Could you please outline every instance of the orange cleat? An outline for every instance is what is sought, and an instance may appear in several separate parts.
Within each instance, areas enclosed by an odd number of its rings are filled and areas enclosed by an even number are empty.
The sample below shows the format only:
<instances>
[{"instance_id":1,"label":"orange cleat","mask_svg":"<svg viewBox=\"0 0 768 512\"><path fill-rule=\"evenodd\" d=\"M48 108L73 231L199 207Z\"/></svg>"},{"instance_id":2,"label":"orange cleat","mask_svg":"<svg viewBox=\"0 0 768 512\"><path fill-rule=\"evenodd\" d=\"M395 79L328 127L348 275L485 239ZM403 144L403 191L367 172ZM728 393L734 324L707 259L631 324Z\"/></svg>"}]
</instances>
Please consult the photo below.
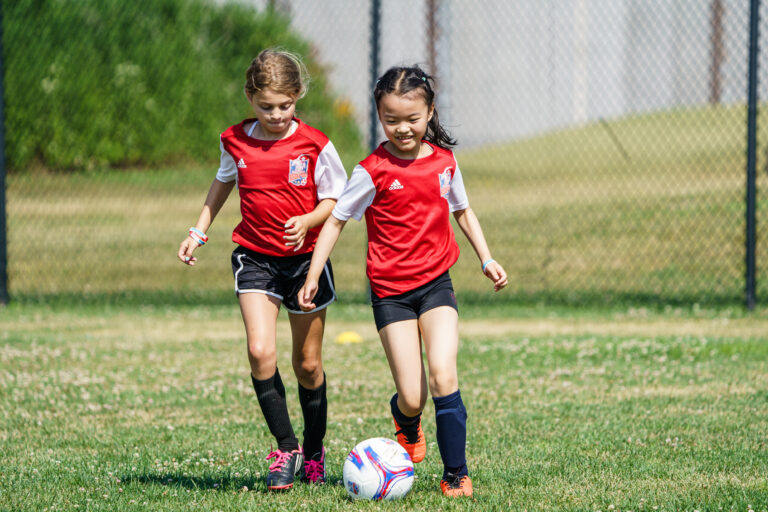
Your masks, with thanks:
<instances>
[{"instance_id":1,"label":"orange cleat","mask_svg":"<svg viewBox=\"0 0 768 512\"><path fill-rule=\"evenodd\" d=\"M440 481L440 486L443 494L448 497L459 497L464 496L471 497L473 493L472 481L468 475L461 476L450 473L448 473L446 477Z\"/></svg>"},{"instance_id":2,"label":"orange cleat","mask_svg":"<svg viewBox=\"0 0 768 512\"><path fill-rule=\"evenodd\" d=\"M426 444L424 434L421 425L420 418L415 428L410 428L407 430L400 428L396 420L394 420L396 431L397 442L403 447L410 456L414 464L420 462L425 458L426 452Z\"/></svg>"}]
</instances>

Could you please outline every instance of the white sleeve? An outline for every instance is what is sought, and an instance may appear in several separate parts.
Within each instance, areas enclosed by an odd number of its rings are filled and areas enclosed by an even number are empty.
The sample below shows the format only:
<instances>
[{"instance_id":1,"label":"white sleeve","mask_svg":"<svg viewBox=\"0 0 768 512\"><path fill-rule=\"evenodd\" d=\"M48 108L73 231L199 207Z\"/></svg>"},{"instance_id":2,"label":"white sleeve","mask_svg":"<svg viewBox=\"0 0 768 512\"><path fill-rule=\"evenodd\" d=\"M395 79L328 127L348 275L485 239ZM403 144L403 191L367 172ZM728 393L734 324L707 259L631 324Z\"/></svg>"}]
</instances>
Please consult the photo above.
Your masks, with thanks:
<instances>
[{"instance_id":1,"label":"white sleeve","mask_svg":"<svg viewBox=\"0 0 768 512\"><path fill-rule=\"evenodd\" d=\"M357 165L354 169L350 178L346 185L333 210L332 215L339 220L346 221L351 217L359 221L362 217L365 211L372 203L375 196L376 190L375 186L368 172L361 166Z\"/></svg>"},{"instance_id":2,"label":"white sleeve","mask_svg":"<svg viewBox=\"0 0 768 512\"><path fill-rule=\"evenodd\" d=\"M215 178L222 182L226 183L234 181L237 179L237 167L233 157L224 148L223 143L220 143L221 156L220 159L220 167Z\"/></svg>"},{"instance_id":3,"label":"white sleeve","mask_svg":"<svg viewBox=\"0 0 768 512\"><path fill-rule=\"evenodd\" d=\"M330 140L320 153L315 166L314 177L317 190L317 197L318 201L328 198L333 199L338 199L344 189L347 182L347 176L336 149Z\"/></svg>"},{"instance_id":4,"label":"white sleeve","mask_svg":"<svg viewBox=\"0 0 768 512\"><path fill-rule=\"evenodd\" d=\"M451 182L449 191L446 197L449 204L449 211L454 212L459 210L463 210L469 207L469 203L465 188L463 183L463 179L457 161L456 163L456 168Z\"/></svg>"}]
</instances>

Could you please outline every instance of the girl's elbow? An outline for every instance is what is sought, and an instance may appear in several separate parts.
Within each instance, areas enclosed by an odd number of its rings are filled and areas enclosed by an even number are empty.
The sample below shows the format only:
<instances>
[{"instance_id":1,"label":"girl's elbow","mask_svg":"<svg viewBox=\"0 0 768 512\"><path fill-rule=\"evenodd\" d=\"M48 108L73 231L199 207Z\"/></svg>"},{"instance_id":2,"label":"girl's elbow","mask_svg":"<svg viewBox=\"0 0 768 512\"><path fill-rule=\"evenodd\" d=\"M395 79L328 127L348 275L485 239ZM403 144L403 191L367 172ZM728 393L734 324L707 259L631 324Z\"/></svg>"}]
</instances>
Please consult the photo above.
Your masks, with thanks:
<instances>
[{"instance_id":1,"label":"girl's elbow","mask_svg":"<svg viewBox=\"0 0 768 512\"><path fill-rule=\"evenodd\" d=\"M454 217L456 221L460 221L463 219L467 218L466 214L471 211L469 207L452 211Z\"/></svg>"},{"instance_id":2,"label":"girl's elbow","mask_svg":"<svg viewBox=\"0 0 768 512\"><path fill-rule=\"evenodd\" d=\"M343 229L347 221L339 219L333 215L330 215L328 219L329 223L340 231Z\"/></svg>"}]
</instances>

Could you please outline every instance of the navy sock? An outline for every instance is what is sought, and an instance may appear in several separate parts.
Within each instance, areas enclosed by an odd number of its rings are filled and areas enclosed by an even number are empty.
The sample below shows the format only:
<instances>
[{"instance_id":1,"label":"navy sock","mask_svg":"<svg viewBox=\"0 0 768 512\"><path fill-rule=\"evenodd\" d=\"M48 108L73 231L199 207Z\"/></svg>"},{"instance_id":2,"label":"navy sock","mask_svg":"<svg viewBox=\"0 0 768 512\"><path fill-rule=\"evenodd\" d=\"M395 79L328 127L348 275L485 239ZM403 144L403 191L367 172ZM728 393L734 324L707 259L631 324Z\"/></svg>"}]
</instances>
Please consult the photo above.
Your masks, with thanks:
<instances>
[{"instance_id":1,"label":"navy sock","mask_svg":"<svg viewBox=\"0 0 768 512\"><path fill-rule=\"evenodd\" d=\"M271 378L263 380L257 380L251 374L253 386L266 421L270 431L277 441L279 451L290 451L298 449L298 441L293 431L287 409L285 390L278 369Z\"/></svg>"},{"instance_id":2,"label":"navy sock","mask_svg":"<svg viewBox=\"0 0 768 512\"><path fill-rule=\"evenodd\" d=\"M309 459L321 452L323 447L323 440L326 433L327 413L326 381L325 373L323 375L324 379L322 384L314 389L308 389L299 384L299 397L302 409L304 420L304 436L303 447L305 458Z\"/></svg>"},{"instance_id":3,"label":"navy sock","mask_svg":"<svg viewBox=\"0 0 768 512\"><path fill-rule=\"evenodd\" d=\"M468 474L466 463L466 428L467 414L459 390L453 393L442 397L433 397L436 419L436 436L439 449L444 466L444 479L448 472L462 476Z\"/></svg>"},{"instance_id":4,"label":"navy sock","mask_svg":"<svg viewBox=\"0 0 768 512\"><path fill-rule=\"evenodd\" d=\"M396 392L392 397L390 402L391 412L401 429L407 430L411 427L416 428L421 417L421 413L420 413L413 417L409 417L404 415L397 405L398 394Z\"/></svg>"}]
</instances>

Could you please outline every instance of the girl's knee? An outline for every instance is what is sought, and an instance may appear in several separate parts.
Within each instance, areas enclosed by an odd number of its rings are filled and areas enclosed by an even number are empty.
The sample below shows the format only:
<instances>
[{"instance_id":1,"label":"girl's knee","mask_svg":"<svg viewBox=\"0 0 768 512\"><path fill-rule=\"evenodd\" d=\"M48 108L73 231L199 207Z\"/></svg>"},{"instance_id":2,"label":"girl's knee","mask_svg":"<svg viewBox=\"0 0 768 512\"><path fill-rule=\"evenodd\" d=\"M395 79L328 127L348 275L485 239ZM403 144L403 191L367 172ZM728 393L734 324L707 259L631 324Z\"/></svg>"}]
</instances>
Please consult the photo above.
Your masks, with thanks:
<instances>
[{"instance_id":1,"label":"girl's knee","mask_svg":"<svg viewBox=\"0 0 768 512\"><path fill-rule=\"evenodd\" d=\"M437 372L430 370L429 386L433 396L444 396L458 390L458 378L455 371L447 371Z\"/></svg>"},{"instance_id":2,"label":"girl's knee","mask_svg":"<svg viewBox=\"0 0 768 512\"><path fill-rule=\"evenodd\" d=\"M295 374L299 380L315 380L323 373L321 358L303 358L298 360L296 359L293 360L293 368Z\"/></svg>"},{"instance_id":3,"label":"girl's knee","mask_svg":"<svg viewBox=\"0 0 768 512\"><path fill-rule=\"evenodd\" d=\"M427 393L406 392L404 393L399 393L398 407L405 416L417 416L425 407L427 398Z\"/></svg>"},{"instance_id":4,"label":"girl's knee","mask_svg":"<svg viewBox=\"0 0 768 512\"><path fill-rule=\"evenodd\" d=\"M267 343L263 343L256 341L248 341L248 356L251 361L260 364L267 364L276 361L276 349L273 344Z\"/></svg>"}]
</instances>

